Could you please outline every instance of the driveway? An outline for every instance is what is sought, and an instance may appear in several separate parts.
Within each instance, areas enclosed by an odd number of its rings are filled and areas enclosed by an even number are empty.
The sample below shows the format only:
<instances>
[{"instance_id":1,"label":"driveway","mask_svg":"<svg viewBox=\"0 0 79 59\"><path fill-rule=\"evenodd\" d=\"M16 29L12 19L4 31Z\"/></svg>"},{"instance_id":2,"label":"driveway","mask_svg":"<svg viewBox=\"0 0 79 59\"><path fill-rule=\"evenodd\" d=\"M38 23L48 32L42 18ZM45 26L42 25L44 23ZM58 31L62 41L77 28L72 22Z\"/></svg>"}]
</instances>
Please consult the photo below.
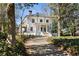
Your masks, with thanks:
<instances>
[{"instance_id":1,"label":"driveway","mask_svg":"<svg viewBox=\"0 0 79 59\"><path fill-rule=\"evenodd\" d=\"M58 49L55 45L51 44L49 44L49 42L47 40L48 37L37 37L35 38L31 38L27 41L25 43L26 52L31 56L66 56L67 54L62 51L58 51Z\"/></svg>"},{"instance_id":2,"label":"driveway","mask_svg":"<svg viewBox=\"0 0 79 59\"><path fill-rule=\"evenodd\" d=\"M35 37L37 38L32 38L28 39L25 43L26 46L35 45L45 45L50 43L47 41L47 38L49 37Z\"/></svg>"}]
</instances>

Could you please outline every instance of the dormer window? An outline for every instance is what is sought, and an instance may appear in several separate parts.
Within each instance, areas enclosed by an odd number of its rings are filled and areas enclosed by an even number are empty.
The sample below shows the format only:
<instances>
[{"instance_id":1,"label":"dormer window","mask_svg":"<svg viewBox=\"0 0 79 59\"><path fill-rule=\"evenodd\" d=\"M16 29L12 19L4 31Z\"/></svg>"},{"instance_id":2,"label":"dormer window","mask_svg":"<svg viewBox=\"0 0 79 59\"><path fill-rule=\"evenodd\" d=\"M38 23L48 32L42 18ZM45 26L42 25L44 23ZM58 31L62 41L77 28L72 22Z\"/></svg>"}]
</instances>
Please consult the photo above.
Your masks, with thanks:
<instances>
[{"instance_id":1,"label":"dormer window","mask_svg":"<svg viewBox=\"0 0 79 59\"><path fill-rule=\"evenodd\" d=\"M46 20L46 23L50 22L48 21L50 20Z\"/></svg>"},{"instance_id":2,"label":"dormer window","mask_svg":"<svg viewBox=\"0 0 79 59\"><path fill-rule=\"evenodd\" d=\"M41 20L40 18L40 22L43 22L42 18Z\"/></svg>"},{"instance_id":3,"label":"dormer window","mask_svg":"<svg viewBox=\"0 0 79 59\"><path fill-rule=\"evenodd\" d=\"M32 19L32 23L35 23L35 19Z\"/></svg>"}]
</instances>

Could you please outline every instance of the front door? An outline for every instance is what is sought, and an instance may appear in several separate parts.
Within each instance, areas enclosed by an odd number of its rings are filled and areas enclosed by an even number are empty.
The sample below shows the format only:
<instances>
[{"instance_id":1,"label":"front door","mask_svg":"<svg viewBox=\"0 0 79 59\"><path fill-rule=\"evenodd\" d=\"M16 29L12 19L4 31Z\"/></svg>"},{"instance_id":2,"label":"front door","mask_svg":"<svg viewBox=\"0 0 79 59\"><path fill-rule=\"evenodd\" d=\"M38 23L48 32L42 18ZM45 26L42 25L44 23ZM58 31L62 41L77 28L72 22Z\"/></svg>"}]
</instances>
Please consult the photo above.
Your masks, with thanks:
<instances>
[{"instance_id":1,"label":"front door","mask_svg":"<svg viewBox=\"0 0 79 59\"><path fill-rule=\"evenodd\" d=\"M44 32L46 32L46 27L44 27Z\"/></svg>"},{"instance_id":2,"label":"front door","mask_svg":"<svg viewBox=\"0 0 79 59\"><path fill-rule=\"evenodd\" d=\"M46 32L46 27L44 26L41 27L41 32Z\"/></svg>"}]
</instances>

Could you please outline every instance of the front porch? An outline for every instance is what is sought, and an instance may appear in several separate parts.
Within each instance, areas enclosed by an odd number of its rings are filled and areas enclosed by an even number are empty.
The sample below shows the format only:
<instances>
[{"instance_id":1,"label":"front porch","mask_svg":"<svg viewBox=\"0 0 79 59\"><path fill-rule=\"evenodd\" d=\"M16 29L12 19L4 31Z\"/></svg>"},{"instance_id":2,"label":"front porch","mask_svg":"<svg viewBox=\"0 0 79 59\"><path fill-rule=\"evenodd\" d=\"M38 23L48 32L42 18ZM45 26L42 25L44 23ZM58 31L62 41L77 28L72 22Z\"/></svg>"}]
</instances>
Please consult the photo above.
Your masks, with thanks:
<instances>
[{"instance_id":1,"label":"front porch","mask_svg":"<svg viewBox=\"0 0 79 59\"><path fill-rule=\"evenodd\" d=\"M32 27L32 31L29 30L30 27L27 27L27 24L26 26L22 26L22 33L19 33L23 35L28 35L41 36L52 36L50 29L51 31L50 26L51 25L45 24L36 24L35 27Z\"/></svg>"},{"instance_id":2,"label":"front porch","mask_svg":"<svg viewBox=\"0 0 79 59\"><path fill-rule=\"evenodd\" d=\"M37 35L44 36L52 36L51 31L50 33L49 25L43 24L41 25L37 25L37 30L36 28L37 33L36 31Z\"/></svg>"}]
</instances>

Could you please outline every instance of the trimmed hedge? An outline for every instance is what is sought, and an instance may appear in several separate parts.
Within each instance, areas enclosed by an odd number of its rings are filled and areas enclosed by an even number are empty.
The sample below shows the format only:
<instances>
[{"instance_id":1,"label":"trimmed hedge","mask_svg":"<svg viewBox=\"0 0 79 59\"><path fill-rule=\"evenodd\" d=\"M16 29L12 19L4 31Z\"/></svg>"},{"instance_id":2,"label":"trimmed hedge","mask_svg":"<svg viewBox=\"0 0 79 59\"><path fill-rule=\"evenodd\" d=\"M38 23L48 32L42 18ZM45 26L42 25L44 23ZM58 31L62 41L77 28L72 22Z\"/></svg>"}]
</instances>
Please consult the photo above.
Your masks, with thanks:
<instances>
[{"instance_id":1,"label":"trimmed hedge","mask_svg":"<svg viewBox=\"0 0 79 59\"><path fill-rule=\"evenodd\" d=\"M72 46L76 45L79 46L79 37L76 37L67 36L63 37L51 37L52 43L58 45L58 44L62 44L68 46Z\"/></svg>"}]
</instances>

